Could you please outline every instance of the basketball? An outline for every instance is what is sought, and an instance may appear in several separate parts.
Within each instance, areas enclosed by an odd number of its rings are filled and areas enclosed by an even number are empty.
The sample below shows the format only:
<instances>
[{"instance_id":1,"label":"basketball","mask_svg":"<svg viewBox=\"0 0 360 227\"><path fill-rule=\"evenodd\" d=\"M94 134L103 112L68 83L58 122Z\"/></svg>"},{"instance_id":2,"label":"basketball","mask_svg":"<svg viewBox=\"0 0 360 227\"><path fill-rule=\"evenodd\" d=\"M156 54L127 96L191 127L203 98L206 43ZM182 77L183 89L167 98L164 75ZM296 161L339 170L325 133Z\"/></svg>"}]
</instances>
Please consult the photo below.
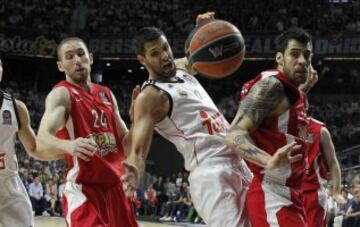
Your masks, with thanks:
<instances>
[{"instance_id":1,"label":"basketball","mask_svg":"<svg viewBox=\"0 0 360 227\"><path fill-rule=\"evenodd\" d=\"M227 21L221 20L211 20L208 22L195 28L189 35L185 44L185 50L186 56L193 70L194 70L204 76L213 79L219 79L230 75L236 71L242 64L245 54L245 44L241 33L237 27Z\"/></svg>"}]
</instances>

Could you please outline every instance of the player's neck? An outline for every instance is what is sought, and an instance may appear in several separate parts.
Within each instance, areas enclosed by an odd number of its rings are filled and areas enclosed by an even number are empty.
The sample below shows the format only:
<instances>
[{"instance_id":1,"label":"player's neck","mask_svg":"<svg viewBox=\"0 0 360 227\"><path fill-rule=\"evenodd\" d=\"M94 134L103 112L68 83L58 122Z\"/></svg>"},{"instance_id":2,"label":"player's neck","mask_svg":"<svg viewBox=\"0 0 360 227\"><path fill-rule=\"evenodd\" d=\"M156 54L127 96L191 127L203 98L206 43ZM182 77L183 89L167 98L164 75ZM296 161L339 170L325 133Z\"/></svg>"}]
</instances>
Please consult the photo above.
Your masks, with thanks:
<instances>
[{"instance_id":1,"label":"player's neck","mask_svg":"<svg viewBox=\"0 0 360 227\"><path fill-rule=\"evenodd\" d=\"M160 76L151 76L150 74L149 79L152 80L163 82L174 82L178 81L179 78L175 76L168 77Z\"/></svg>"},{"instance_id":2,"label":"player's neck","mask_svg":"<svg viewBox=\"0 0 360 227\"><path fill-rule=\"evenodd\" d=\"M70 83L76 86L81 88L86 91L86 92L91 93L92 89L90 88L92 88L91 84L91 80L89 79L88 79L85 81L76 82L70 79L71 80L66 80Z\"/></svg>"}]
</instances>

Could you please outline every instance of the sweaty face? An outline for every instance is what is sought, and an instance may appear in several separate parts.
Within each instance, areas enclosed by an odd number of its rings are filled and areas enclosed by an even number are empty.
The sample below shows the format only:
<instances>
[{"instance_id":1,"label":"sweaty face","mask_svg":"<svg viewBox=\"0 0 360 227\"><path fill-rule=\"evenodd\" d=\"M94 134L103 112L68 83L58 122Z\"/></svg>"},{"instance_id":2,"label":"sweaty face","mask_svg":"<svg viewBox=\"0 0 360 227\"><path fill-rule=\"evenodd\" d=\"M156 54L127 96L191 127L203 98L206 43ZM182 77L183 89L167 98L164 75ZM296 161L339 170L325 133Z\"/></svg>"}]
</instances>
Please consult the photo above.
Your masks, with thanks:
<instances>
[{"instance_id":1,"label":"sweaty face","mask_svg":"<svg viewBox=\"0 0 360 227\"><path fill-rule=\"evenodd\" d=\"M278 52L276 58L279 68L295 86L297 86L305 82L307 77L309 73L311 61L312 53L312 46L310 42L305 45L297 41L292 39L288 43L286 50L282 53Z\"/></svg>"},{"instance_id":2,"label":"sweaty face","mask_svg":"<svg viewBox=\"0 0 360 227\"><path fill-rule=\"evenodd\" d=\"M61 58L58 62L58 66L60 71L64 72L69 78L71 80L76 83L80 83L84 82L89 79L90 79L90 75L91 69L90 67L93 61L92 55L89 53L87 48L83 42L77 40L73 40L66 43L61 47L60 54Z\"/></svg>"},{"instance_id":3,"label":"sweaty face","mask_svg":"<svg viewBox=\"0 0 360 227\"><path fill-rule=\"evenodd\" d=\"M170 46L165 36L161 36L156 40L150 42L146 42L144 46L144 55L137 56L141 63L145 65L149 72L151 79L167 79L173 77L176 73L176 69L175 65L172 51Z\"/></svg>"}]
</instances>

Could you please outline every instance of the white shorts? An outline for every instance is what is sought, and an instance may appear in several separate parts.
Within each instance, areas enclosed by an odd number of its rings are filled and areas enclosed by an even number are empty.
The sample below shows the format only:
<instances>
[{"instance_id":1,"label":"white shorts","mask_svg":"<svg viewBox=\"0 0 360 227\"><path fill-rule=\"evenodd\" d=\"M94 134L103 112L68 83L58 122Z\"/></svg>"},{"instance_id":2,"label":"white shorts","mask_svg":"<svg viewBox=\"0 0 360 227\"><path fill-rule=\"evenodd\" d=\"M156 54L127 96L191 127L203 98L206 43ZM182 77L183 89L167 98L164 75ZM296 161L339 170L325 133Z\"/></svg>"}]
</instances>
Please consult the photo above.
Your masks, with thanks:
<instances>
[{"instance_id":1,"label":"white shorts","mask_svg":"<svg viewBox=\"0 0 360 227\"><path fill-rule=\"evenodd\" d=\"M34 225L33 219L32 208L30 200L26 190L19 176L17 175L6 177L6 178L1 177L0 180L0 224L4 227L29 227Z\"/></svg>"},{"instance_id":2,"label":"white shorts","mask_svg":"<svg viewBox=\"0 0 360 227\"><path fill-rule=\"evenodd\" d=\"M246 194L252 178L252 175L244 161L235 158L231 161L215 160L206 161L190 173L189 179L190 187L190 191L194 206L198 213L209 227L246 227L250 226L250 222L247 216L245 203L246 201Z\"/></svg>"}]
</instances>

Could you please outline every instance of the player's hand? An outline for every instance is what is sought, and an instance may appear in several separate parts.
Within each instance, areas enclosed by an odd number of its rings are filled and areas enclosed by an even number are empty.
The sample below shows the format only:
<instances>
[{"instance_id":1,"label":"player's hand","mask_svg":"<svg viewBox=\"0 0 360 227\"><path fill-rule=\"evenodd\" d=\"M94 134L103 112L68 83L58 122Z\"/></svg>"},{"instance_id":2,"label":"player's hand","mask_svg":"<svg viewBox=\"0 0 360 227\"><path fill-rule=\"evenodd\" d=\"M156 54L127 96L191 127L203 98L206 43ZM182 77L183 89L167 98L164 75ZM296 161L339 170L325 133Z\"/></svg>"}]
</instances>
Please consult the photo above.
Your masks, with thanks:
<instances>
[{"instance_id":1,"label":"player's hand","mask_svg":"<svg viewBox=\"0 0 360 227\"><path fill-rule=\"evenodd\" d=\"M137 86L133 89L132 93L131 106L130 104L129 114L131 122L133 121L134 115L134 104L137 97L141 91L140 87L139 85L135 85Z\"/></svg>"},{"instance_id":2,"label":"player's hand","mask_svg":"<svg viewBox=\"0 0 360 227\"><path fill-rule=\"evenodd\" d=\"M126 196L130 198L133 195L137 188L139 184L139 180L140 176L138 168L134 165L126 161L124 161L123 164L125 168L125 173L121 176L122 186Z\"/></svg>"},{"instance_id":3,"label":"player's hand","mask_svg":"<svg viewBox=\"0 0 360 227\"><path fill-rule=\"evenodd\" d=\"M334 200L335 200L338 205L344 205L346 202L345 198L339 193L335 193L337 194L333 194L332 196Z\"/></svg>"},{"instance_id":4,"label":"player's hand","mask_svg":"<svg viewBox=\"0 0 360 227\"><path fill-rule=\"evenodd\" d=\"M215 19L215 13L213 12L207 12L203 14L199 14L196 19L196 26L200 26L207 22L207 21Z\"/></svg>"},{"instance_id":5,"label":"player's hand","mask_svg":"<svg viewBox=\"0 0 360 227\"><path fill-rule=\"evenodd\" d=\"M77 157L85 161L89 161L90 159L95 153L99 148L93 139L80 137L76 139L71 141L70 142L68 150L67 148L68 153L75 157Z\"/></svg>"},{"instance_id":6,"label":"player's hand","mask_svg":"<svg viewBox=\"0 0 360 227\"><path fill-rule=\"evenodd\" d=\"M310 65L310 69L309 76L308 76L306 81L305 84L310 87L312 88L317 83L318 79L318 74L316 70L314 69L312 65Z\"/></svg>"},{"instance_id":7,"label":"player's hand","mask_svg":"<svg viewBox=\"0 0 360 227\"><path fill-rule=\"evenodd\" d=\"M297 144L296 142L292 142L278 149L276 152L268 161L265 168L267 170L273 170L273 169L282 167L287 166L294 162L296 162L302 159L302 155L298 154L293 156L291 154L292 152L300 149L302 145Z\"/></svg>"}]
</instances>

